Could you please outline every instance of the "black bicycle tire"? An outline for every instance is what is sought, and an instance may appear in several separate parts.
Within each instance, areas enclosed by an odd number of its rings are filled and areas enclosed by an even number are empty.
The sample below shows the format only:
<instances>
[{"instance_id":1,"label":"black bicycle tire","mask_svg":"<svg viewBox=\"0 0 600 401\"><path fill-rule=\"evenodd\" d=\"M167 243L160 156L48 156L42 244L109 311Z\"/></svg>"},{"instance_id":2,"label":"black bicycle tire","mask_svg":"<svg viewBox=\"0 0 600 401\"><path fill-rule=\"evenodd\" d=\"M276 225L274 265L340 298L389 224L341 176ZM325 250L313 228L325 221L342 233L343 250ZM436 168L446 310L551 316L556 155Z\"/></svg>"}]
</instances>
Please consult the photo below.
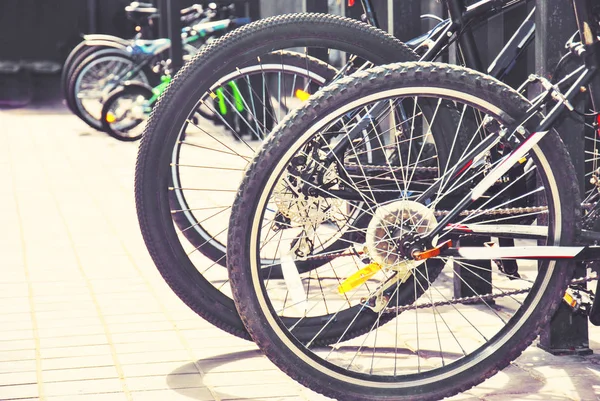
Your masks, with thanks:
<instances>
[{"instance_id":1,"label":"black bicycle tire","mask_svg":"<svg viewBox=\"0 0 600 401\"><path fill-rule=\"evenodd\" d=\"M422 401L437 400L466 390L490 377L513 361L534 339L541 328L547 325L560 302L574 270L568 268L568 261L559 260L546 278L548 285L527 317L515 319L520 325L512 332L494 336L491 341L499 347L480 359L466 357L458 364L473 364L451 376L445 369L439 381L432 381L432 375L425 376L430 382L414 384L407 390L384 386L370 387L357 379L350 383L349 375L322 365L319 370L305 361L315 359L302 351L288 336L284 342L266 322L265 315L273 313L264 309L256 294L247 262L247 234L251 229L242 213L252 207L251 201L238 196L230 219L237 223L231 227L228 251L230 274L235 300L243 320L256 343L275 364L295 380L322 394L344 400L383 400ZM330 86L316 96L303 108L293 113L282 123L303 125L306 130L314 120L344 105L338 98L357 99L393 88L412 85L416 87L426 86L466 93L475 105L478 99L485 99L507 115L515 117L523 115L530 105L523 97L507 86L482 74L459 67L435 63L403 63L385 67L379 67L357 74L355 79L343 79ZM570 158L556 131L551 130L538 145L556 182L555 196L558 201L561 225L560 244L566 246L574 244L581 216L578 183ZM268 152L275 152L274 146L288 146L293 132L289 131L287 138L273 134L252 167L265 161ZM240 191L247 190L258 183L250 177L258 177L247 173ZM530 303L532 297L527 297L524 303Z\"/></svg>"},{"instance_id":2,"label":"black bicycle tire","mask_svg":"<svg viewBox=\"0 0 600 401\"><path fill-rule=\"evenodd\" d=\"M181 246L164 240L162 232L169 231L171 237L175 234L171 214L164 214L159 205L158 188L164 186L166 178L157 172L158 161L165 157L163 151L171 146L166 142L179 132L169 132L180 121L186 118L183 111L193 107L193 103L207 90L198 83L210 84L220 78L231 60L240 55L267 53L273 50L276 43L289 47L300 39L307 38L323 46L334 45L341 49L351 49L353 53L359 53L377 64L403 60L414 60L418 57L401 42L384 32L357 21L342 17L322 14L293 14L269 18L247 25L227 35L207 47L179 72L154 109L141 142L136 168L136 201L138 216L144 239L154 261L165 280L179 297L194 311L216 326L236 336L250 339L238 315L232 300L213 287L176 248ZM190 80L196 85L187 85Z\"/></svg>"}]
</instances>

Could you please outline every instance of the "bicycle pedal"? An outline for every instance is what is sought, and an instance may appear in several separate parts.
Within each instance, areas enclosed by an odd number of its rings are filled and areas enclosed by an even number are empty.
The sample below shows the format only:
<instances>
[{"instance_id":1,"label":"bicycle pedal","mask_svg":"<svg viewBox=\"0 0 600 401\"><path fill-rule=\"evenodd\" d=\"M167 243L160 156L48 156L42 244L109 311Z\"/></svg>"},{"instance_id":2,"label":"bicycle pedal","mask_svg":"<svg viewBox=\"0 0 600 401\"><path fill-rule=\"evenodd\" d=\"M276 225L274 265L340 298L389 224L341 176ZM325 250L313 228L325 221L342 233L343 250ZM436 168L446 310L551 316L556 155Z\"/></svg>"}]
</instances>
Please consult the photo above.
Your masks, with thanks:
<instances>
[{"instance_id":1,"label":"bicycle pedal","mask_svg":"<svg viewBox=\"0 0 600 401\"><path fill-rule=\"evenodd\" d=\"M337 290L340 294L344 294L353 289L361 285L367 281L383 268L379 263L371 263L369 264L353 274L345 280L338 286Z\"/></svg>"},{"instance_id":2,"label":"bicycle pedal","mask_svg":"<svg viewBox=\"0 0 600 401\"><path fill-rule=\"evenodd\" d=\"M579 309L581 302L580 297L575 293L570 293L569 288L565 293L563 297L563 301L568 305L575 311L579 310Z\"/></svg>"},{"instance_id":3,"label":"bicycle pedal","mask_svg":"<svg viewBox=\"0 0 600 401\"><path fill-rule=\"evenodd\" d=\"M566 290L562 300L571 308L573 313L581 314L586 316L590 316L592 305L594 299L593 295L589 291L582 289L573 288L571 287Z\"/></svg>"}]
</instances>

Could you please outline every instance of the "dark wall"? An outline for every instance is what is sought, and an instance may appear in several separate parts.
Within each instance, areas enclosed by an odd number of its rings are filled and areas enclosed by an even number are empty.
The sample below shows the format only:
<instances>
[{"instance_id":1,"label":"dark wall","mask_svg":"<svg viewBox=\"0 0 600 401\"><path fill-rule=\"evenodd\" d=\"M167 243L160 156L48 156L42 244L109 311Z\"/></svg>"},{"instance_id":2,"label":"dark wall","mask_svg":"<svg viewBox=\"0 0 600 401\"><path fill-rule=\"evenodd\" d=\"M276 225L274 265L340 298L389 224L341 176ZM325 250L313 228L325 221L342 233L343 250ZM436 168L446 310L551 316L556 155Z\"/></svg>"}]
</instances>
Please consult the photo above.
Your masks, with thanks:
<instances>
[{"instance_id":1,"label":"dark wall","mask_svg":"<svg viewBox=\"0 0 600 401\"><path fill-rule=\"evenodd\" d=\"M123 37L130 37L134 35L134 25L125 18L124 7L133 0L0 0L0 61L45 60L62 63L70 51L81 39L82 34L94 32L112 34ZM240 15L249 13L256 15L258 0L243 1L233 0L240 3L239 8ZM177 0L182 8L197 3L203 3L203 0ZM156 4L157 0L145 0Z\"/></svg>"},{"instance_id":2,"label":"dark wall","mask_svg":"<svg viewBox=\"0 0 600 401\"><path fill-rule=\"evenodd\" d=\"M97 32L109 33L122 36L133 35L133 26L125 17L123 9L131 0L62 0L58 1L36 0L2 0L0 4L0 60L48 60L58 62L62 62L72 47L76 45L81 39L81 35L90 32L90 15L91 7L95 4L96 21Z\"/></svg>"},{"instance_id":3,"label":"dark wall","mask_svg":"<svg viewBox=\"0 0 600 401\"><path fill-rule=\"evenodd\" d=\"M123 37L131 37L133 33L133 25L125 17L123 9L132 0L62 0L58 1L40 0L0 0L0 60L46 60L62 62L72 47L78 43L82 34L93 32L114 34ZM421 2L417 1L394 2L395 25L394 32L401 39L406 40L413 36L415 32L422 32L419 19L408 19L405 15L429 11L427 4L438 4L432 1ZM491 36L484 27L482 34L477 35L479 46L484 49L489 46L491 54L497 52L498 42L508 37L516 27L514 21L519 21L518 16L524 11L518 10L504 17L496 23ZM382 28L387 29L387 0L374 0ZM246 6L240 3L239 12L257 15L259 0L251 0ZM308 10L318 7L320 12L328 3L324 0L306 0ZM358 18L361 12L358 0L357 5L346 13ZM181 8L202 0L178 0ZM283 0L262 0L263 6L273 3L284 3ZM499 27L504 35L495 35ZM483 60L485 64L492 60Z\"/></svg>"},{"instance_id":4,"label":"dark wall","mask_svg":"<svg viewBox=\"0 0 600 401\"><path fill-rule=\"evenodd\" d=\"M58 61L62 59L70 42L76 41L79 33L85 30L87 23L85 19L85 1L79 0L64 0L56 1L34 0L1 0L0 5L0 60L49 60Z\"/></svg>"},{"instance_id":5,"label":"dark wall","mask_svg":"<svg viewBox=\"0 0 600 401\"><path fill-rule=\"evenodd\" d=\"M130 37L135 34L134 27L131 21L127 20L124 9L132 0L97 0L93 1L87 0L91 3L96 2L96 33L104 33L111 34L123 37Z\"/></svg>"}]
</instances>

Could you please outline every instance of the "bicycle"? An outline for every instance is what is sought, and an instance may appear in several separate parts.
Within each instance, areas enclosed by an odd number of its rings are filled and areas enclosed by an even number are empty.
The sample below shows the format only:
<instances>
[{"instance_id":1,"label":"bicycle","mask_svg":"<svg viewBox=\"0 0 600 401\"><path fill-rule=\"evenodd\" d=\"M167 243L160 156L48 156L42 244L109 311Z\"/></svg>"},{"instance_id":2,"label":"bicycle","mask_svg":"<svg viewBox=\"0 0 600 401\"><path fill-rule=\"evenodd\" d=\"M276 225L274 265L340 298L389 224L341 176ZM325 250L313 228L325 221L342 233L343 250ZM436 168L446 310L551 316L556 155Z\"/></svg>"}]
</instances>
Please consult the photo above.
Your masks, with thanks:
<instances>
[{"instance_id":1,"label":"bicycle","mask_svg":"<svg viewBox=\"0 0 600 401\"><path fill-rule=\"evenodd\" d=\"M134 141L140 139L147 119L156 101L171 81L171 76L166 74L161 77L161 83L153 88L138 82L126 82L109 94L108 98L104 102L101 113L102 130L114 138L123 141Z\"/></svg>"},{"instance_id":2,"label":"bicycle","mask_svg":"<svg viewBox=\"0 0 600 401\"><path fill-rule=\"evenodd\" d=\"M104 98L123 81L134 80L151 85L158 83L157 64L162 60L166 60L170 45L170 39L143 40L138 39L129 44L125 50L114 48L95 51L80 62L72 67L67 87L66 96L67 102L72 104L76 115L93 128L100 129L102 125L100 120L101 106ZM232 17L215 21L209 20L217 13L211 12L203 21L192 26L182 29L182 40L184 44L184 54L188 57L197 52L197 48L213 38L237 27L248 23L249 19Z\"/></svg>"},{"instance_id":3,"label":"bicycle","mask_svg":"<svg viewBox=\"0 0 600 401\"><path fill-rule=\"evenodd\" d=\"M247 171L231 212L227 260L234 300L249 333L272 362L297 381L325 395L346 400L435 400L465 391L501 370L527 347L549 321L560 302L566 301L574 308L588 308L593 323L598 323L598 298L581 303L589 277L573 277L573 263L597 261L600 257L598 218L600 192L598 186L581 201L579 183L569 156L554 127L565 120L599 116L597 109L579 110L580 102L588 97L597 108L600 85L598 50L600 8L588 0L572 0L582 43L571 42L568 51L580 66L555 84L533 74L525 85L540 84L544 91L530 101L496 79L465 68L438 63L401 63L370 69L336 81L286 117L265 143ZM342 335L328 347L316 341L322 331L335 327L344 332L338 317L350 311L357 321L366 313L379 316L363 336L352 339ZM331 235L329 216L336 215L355 236L343 248L325 255L313 250L314 239ZM490 283L491 291L466 298L454 296L453 282L469 285L466 272ZM470 260L517 260L519 276L493 268L490 279ZM264 259L285 260L285 280L270 280ZM359 153L367 138L377 138L380 160L367 160ZM303 320L321 321L310 340L297 331ZM302 271L297 265L326 256L329 264L313 271ZM497 238L478 246L456 246L457 241L476 236ZM348 219L351 204L359 208L367 223L356 224L360 219ZM414 296L407 299L403 293L410 278ZM513 240L516 245L500 245L497 237ZM291 317L301 323L285 324ZM281 214L289 220L283 226Z\"/></svg>"},{"instance_id":4,"label":"bicycle","mask_svg":"<svg viewBox=\"0 0 600 401\"><path fill-rule=\"evenodd\" d=\"M74 68L80 64L91 55L101 50L112 49L117 49L125 51L132 41L140 39L149 40L154 38L153 30L154 20L158 15L158 9L150 4L137 2L133 2L125 7L126 17L136 25L135 30L137 33L132 40L123 39L116 36L104 34L91 34L83 35L83 39L78 45L73 48L64 62L61 77L61 90L67 105L71 111L75 111L75 107L71 98L67 96L69 80ZM181 21L184 26L192 25L206 19L213 11L214 7L209 6L206 10L200 5L197 4L181 10Z\"/></svg>"},{"instance_id":5,"label":"bicycle","mask_svg":"<svg viewBox=\"0 0 600 401\"><path fill-rule=\"evenodd\" d=\"M417 55L397 40L364 24L340 17L315 14L302 14L276 17L256 22L227 35L204 50L181 70L154 109L141 142L136 173L136 204L144 240L160 272L177 295L194 311L225 331L244 338L249 338L234 308L226 272L218 267L226 263L226 239L228 216L241 174L259 145L253 140L238 140L234 138L266 136L273 127L259 115L252 119L239 118L243 125L235 127L222 119L228 135L224 136L220 128L191 122L199 105L208 108L215 115L219 114L211 104L215 88L238 76L244 81L245 74L238 75L236 67L254 65L258 69L249 76L259 81L256 85L246 84L250 96L245 96L246 109L261 112L263 104L272 104L275 113L266 112L276 123L289 111L304 101L291 91L293 80L275 80L272 84L261 82L260 69L266 55L274 58L280 49L294 49L297 58L310 60L302 68L304 76L308 76L316 56L327 57L333 73L320 75L318 87L369 65L418 59ZM465 34L464 27L504 9L495 2L482 2L462 24L448 25L447 21L413 43L433 56L441 54L443 46L429 47L430 40L448 44L456 42L448 33ZM519 32L519 39L508 46L497 64L509 66L521 47L531 36L532 14ZM346 238L342 237L323 245L322 250L338 248ZM314 262L304 264L303 269L309 271L327 262ZM353 335L364 331L369 322L362 322ZM280 69L281 73L299 71L297 67ZM228 105L235 113L234 101L225 97ZM280 265L276 276L283 278ZM515 2L507 2L502 5L515 6ZM278 97L279 92L288 92L286 96ZM203 171L202 178L193 174ZM266 91L272 95L263 97Z\"/></svg>"}]
</instances>

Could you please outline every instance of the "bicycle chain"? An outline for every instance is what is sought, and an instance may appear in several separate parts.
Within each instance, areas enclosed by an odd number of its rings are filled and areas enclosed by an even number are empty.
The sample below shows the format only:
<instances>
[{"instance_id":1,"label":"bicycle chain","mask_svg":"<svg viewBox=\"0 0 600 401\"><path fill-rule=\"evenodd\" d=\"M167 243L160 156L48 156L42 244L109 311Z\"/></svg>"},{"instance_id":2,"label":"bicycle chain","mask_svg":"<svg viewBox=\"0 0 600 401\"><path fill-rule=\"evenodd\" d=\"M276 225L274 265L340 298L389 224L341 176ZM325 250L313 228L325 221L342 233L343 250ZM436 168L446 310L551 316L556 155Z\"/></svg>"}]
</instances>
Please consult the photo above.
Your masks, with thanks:
<instances>
[{"instance_id":1,"label":"bicycle chain","mask_svg":"<svg viewBox=\"0 0 600 401\"><path fill-rule=\"evenodd\" d=\"M499 294L480 295L468 297L462 297L447 301L434 302L416 305L409 305L396 307L384 308L381 313L383 314L394 313L401 313L410 310L422 309L434 307L445 306L462 303L469 303L492 300L503 297L508 296L516 295L528 292L530 288L526 289L516 290ZM572 280L570 285L576 285L586 283L598 279L597 275L589 277Z\"/></svg>"},{"instance_id":2,"label":"bicycle chain","mask_svg":"<svg viewBox=\"0 0 600 401\"><path fill-rule=\"evenodd\" d=\"M472 214L479 214L482 216L486 216L508 215L513 214L518 215L523 214L536 213L547 212L547 206L539 206L537 207L528 207L514 208L492 209L484 211L476 210L467 210L460 213L460 216L468 216ZM433 213L437 216L443 216L448 215L451 211L436 211Z\"/></svg>"},{"instance_id":3,"label":"bicycle chain","mask_svg":"<svg viewBox=\"0 0 600 401\"><path fill-rule=\"evenodd\" d=\"M419 172L423 173L428 172L438 172L438 167L410 167L394 166L380 165L382 166L374 165L361 165L353 163L344 164L344 169L349 167L354 168L361 169L365 171L372 170L389 170L392 166L392 171L385 171L385 173L388 173L402 170Z\"/></svg>"}]
</instances>

